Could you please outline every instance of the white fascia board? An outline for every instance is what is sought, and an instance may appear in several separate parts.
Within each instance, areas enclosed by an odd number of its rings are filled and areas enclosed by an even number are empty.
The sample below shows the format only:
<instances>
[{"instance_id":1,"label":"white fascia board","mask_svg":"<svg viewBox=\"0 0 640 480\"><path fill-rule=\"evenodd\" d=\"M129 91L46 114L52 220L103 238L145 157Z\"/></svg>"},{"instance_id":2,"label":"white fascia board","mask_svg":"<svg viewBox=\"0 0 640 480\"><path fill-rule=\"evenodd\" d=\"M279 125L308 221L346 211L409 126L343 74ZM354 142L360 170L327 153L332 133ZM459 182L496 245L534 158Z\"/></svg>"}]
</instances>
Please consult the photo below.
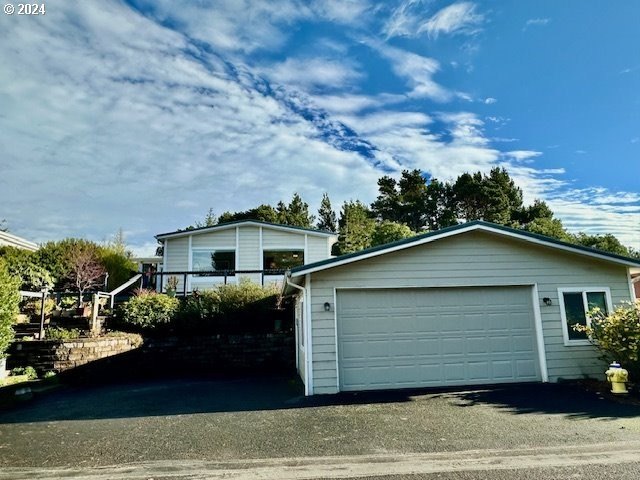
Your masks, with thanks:
<instances>
[{"instance_id":1,"label":"white fascia board","mask_svg":"<svg viewBox=\"0 0 640 480\"><path fill-rule=\"evenodd\" d=\"M341 260L298 271L291 274L292 278L351 263L382 255L432 242L473 231L484 231L507 237L513 238L535 244L593 258L629 267L633 265L626 261L595 252L589 252L567 245L558 244L554 242L535 238L525 235L521 235L515 232L509 232L484 225L470 225L470 226L417 239L414 241L391 246L385 249L381 249Z\"/></svg>"},{"instance_id":2,"label":"white fascia board","mask_svg":"<svg viewBox=\"0 0 640 480\"><path fill-rule=\"evenodd\" d=\"M6 246L10 246L20 248L31 251L35 251L38 249L38 245L35 243L18 236L12 234L8 232L0 232L0 241L4 241L0 245L1 247L6 241Z\"/></svg>"}]
</instances>

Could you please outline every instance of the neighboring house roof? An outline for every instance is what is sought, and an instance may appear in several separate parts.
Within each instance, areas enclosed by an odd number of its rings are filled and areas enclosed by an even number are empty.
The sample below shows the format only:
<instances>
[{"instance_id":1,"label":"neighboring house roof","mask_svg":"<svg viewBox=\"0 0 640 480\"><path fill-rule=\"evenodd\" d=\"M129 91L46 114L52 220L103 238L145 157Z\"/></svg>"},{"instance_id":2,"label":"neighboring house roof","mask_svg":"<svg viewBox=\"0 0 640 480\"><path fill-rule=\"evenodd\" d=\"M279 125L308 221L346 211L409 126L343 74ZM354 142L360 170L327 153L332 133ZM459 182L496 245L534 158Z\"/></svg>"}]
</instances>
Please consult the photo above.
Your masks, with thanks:
<instances>
[{"instance_id":1,"label":"neighboring house roof","mask_svg":"<svg viewBox=\"0 0 640 480\"><path fill-rule=\"evenodd\" d=\"M241 220L217 225L209 227L204 227L177 231L159 234L154 237L158 240L165 239L219 231L232 228L239 226L249 226L266 227L277 230L287 231L327 237L336 236L338 235L332 232L307 228L272 223L255 220Z\"/></svg>"},{"instance_id":2,"label":"neighboring house roof","mask_svg":"<svg viewBox=\"0 0 640 480\"><path fill-rule=\"evenodd\" d=\"M21 237L5 232L0 231L0 246L10 246L20 248L31 251L34 251L38 249L38 245Z\"/></svg>"},{"instance_id":3,"label":"neighboring house roof","mask_svg":"<svg viewBox=\"0 0 640 480\"><path fill-rule=\"evenodd\" d=\"M310 273L335 267L427 243L463 233L474 231L484 231L507 237L516 238L520 240L607 261L629 267L640 267L640 259L634 259L590 248L561 241L545 236L483 221L474 221L450 227L356 252L317 262L304 265L291 269L290 277L298 277Z\"/></svg>"}]
</instances>

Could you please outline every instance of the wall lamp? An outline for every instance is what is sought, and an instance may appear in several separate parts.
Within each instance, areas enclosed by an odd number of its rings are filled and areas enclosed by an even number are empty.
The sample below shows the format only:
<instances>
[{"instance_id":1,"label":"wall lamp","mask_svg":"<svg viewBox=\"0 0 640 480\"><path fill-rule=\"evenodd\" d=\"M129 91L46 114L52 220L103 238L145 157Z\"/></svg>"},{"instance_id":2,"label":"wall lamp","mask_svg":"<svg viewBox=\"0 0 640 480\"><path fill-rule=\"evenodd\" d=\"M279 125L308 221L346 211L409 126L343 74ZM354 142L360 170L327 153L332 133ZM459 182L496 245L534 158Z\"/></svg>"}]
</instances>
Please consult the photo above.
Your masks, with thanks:
<instances>
[{"instance_id":1,"label":"wall lamp","mask_svg":"<svg viewBox=\"0 0 640 480\"><path fill-rule=\"evenodd\" d=\"M331 311L331 304L329 302L325 302L324 305L324 310L328 312Z\"/></svg>"},{"instance_id":2,"label":"wall lamp","mask_svg":"<svg viewBox=\"0 0 640 480\"><path fill-rule=\"evenodd\" d=\"M542 300L546 306L550 306L552 305L552 301L551 298L547 297L544 297Z\"/></svg>"}]
</instances>

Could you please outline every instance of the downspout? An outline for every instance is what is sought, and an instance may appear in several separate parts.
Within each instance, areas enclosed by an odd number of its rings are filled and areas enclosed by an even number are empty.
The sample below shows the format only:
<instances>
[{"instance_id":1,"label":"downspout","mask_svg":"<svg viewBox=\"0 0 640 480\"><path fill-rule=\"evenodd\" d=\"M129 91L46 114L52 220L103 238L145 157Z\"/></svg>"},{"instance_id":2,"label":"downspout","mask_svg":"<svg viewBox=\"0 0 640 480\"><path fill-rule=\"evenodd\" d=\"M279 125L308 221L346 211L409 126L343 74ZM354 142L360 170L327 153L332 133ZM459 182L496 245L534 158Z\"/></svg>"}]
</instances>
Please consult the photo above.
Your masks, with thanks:
<instances>
[{"instance_id":1,"label":"downspout","mask_svg":"<svg viewBox=\"0 0 640 480\"><path fill-rule=\"evenodd\" d=\"M310 319L306 316L307 302L307 293L306 289L290 281L289 272L287 272L285 279L286 285L298 290L302 292L303 295L304 309L302 313L304 326L305 326L300 333L304 335L305 341L305 396L311 396L310 375L310 354L309 356L310 350L308 347L310 343L307 333L307 325ZM296 349L298 349L299 345L296 345Z\"/></svg>"}]
</instances>

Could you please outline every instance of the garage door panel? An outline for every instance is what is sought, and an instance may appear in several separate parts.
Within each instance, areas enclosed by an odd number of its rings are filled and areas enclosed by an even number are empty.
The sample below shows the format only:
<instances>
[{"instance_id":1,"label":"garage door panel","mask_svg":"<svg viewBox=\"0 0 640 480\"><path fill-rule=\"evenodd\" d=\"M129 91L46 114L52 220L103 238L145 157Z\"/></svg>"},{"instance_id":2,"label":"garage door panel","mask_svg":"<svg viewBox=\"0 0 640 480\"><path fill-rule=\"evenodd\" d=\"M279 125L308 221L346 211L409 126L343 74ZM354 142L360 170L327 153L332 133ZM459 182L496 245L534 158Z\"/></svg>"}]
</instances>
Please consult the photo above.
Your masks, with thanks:
<instances>
[{"instance_id":1,"label":"garage door panel","mask_svg":"<svg viewBox=\"0 0 640 480\"><path fill-rule=\"evenodd\" d=\"M468 364L468 376L476 380L482 380L489 381L491 377L489 373L490 371L490 365L488 361L472 362L471 360Z\"/></svg>"},{"instance_id":2,"label":"garage door panel","mask_svg":"<svg viewBox=\"0 0 640 480\"><path fill-rule=\"evenodd\" d=\"M484 288L450 288L367 290L338 291L337 310L338 320L340 384L341 390L353 390L445 385L455 385L540 380L530 288L525 287L488 287Z\"/></svg>"}]
</instances>

